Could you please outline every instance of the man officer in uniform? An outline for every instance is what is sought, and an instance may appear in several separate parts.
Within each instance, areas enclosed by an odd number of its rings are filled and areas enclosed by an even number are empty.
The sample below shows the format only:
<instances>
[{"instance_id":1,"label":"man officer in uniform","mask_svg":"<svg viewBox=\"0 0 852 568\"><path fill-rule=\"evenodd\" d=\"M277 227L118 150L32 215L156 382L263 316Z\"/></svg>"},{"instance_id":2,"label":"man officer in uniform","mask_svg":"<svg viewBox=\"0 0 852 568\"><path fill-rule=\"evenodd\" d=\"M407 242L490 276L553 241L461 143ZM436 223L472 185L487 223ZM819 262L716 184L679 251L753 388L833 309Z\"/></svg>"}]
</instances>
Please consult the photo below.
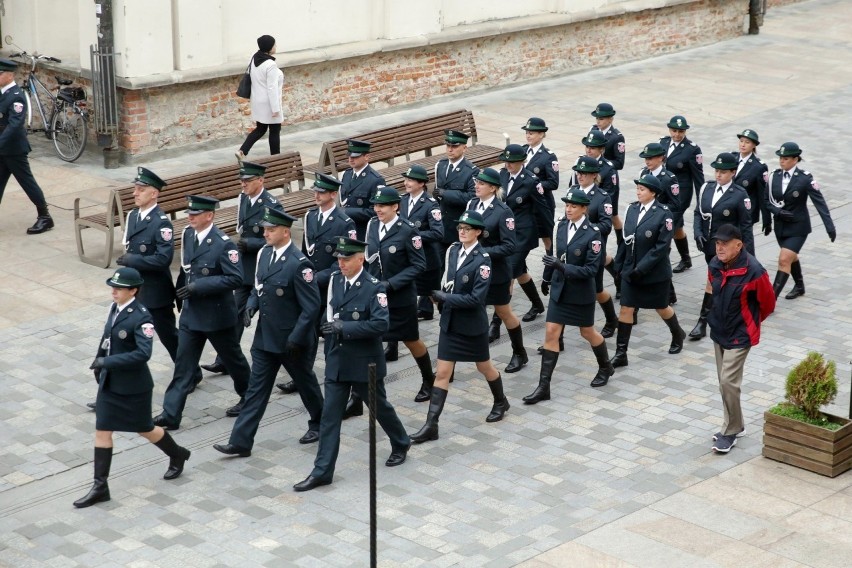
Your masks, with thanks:
<instances>
[{"instance_id":1,"label":"man officer in uniform","mask_svg":"<svg viewBox=\"0 0 852 568\"><path fill-rule=\"evenodd\" d=\"M27 230L27 234L37 234L42 233L54 227L54 222L48 211L48 207L42 190L36 181L31 171L28 158L31 148L27 138L26 125L27 102L22 91L15 82L15 72L18 66L16 62L6 59L0 59L0 201L2 201L3 194L10 176L14 177L37 210L37 218L34 224Z\"/></svg>"},{"instance_id":2,"label":"man officer in uniform","mask_svg":"<svg viewBox=\"0 0 852 568\"><path fill-rule=\"evenodd\" d=\"M266 243L258 255L255 284L249 297L242 324L248 327L254 314L260 313L252 347L252 372L243 408L233 427L228 444L214 444L214 449L225 454L246 457L250 455L255 435L266 408L277 372L282 365L293 379L309 415L309 429L298 442L305 444L318 441L323 399L313 368L317 348L316 323L321 310L320 298L312 263L291 243L291 227L296 218L274 208L266 208L262 221Z\"/></svg>"},{"instance_id":3,"label":"man officer in uniform","mask_svg":"<svg viewBox=\"0 0 852 568\"><path fill-rule=\"evenodd\" d=\"M312 472L302 481L294 485L294 490L300 492L331 484L339 451L341 423L349 392L354 389L364 400L368 398L368 365L373 362L376 366L376 419L391 441L392 452L385 464L389 467L401 465L405 461L411 442L393 407L387 400L384 380L386 369L381 338L390 326L385 288L363 268L366 243L346 237L339 237L336 252L340 269L332 274L328 294L328 301L321 328L326 340L325 397L320 428L320 440Z\"/></svg>"},{"instance_id":4,"label":"man officer in uniform","mask_svg":"<svg viewBox=\"0 0 852 568\"><path fill-rule=\"evenodd\" d=\"M452 243L458 240L458 233L454 219L459 219L466 209L469 201L475 197L475 184L474 179L480 170L464 156L467 147L468 135L454 130L445 130L446 157L439 160L435 167L435 187L433 191L433 197L439 201L444 229L444 235L442 242L441 258L444 259L446 251Z\"/></svg>"},{"instance_id":5,"label":"man officer in uniform","mask_svg":"<svg viewBox=\"0 0 852 568\"><path fill-rule=\"evenodd\" d=\"M368 222L375 214L369 199L379 185L386 185L385 179L369 165L369 153L372 146L369 142L351 139L347 141L349 156L348 160L350 167L342 174L340 195L341 206L347 216L355 222L358 238L363 240Z\"/></svg>"},{"instance_id":6,"label":"man officer in uniform","mask_svg":"<svg viewBox=\"0 0 852 568\"><path fill-rule=\"evenodd\" d=\"M204 196L188 196L189 226L182 232L181 271L178 278L176 296L184 302L180 320L178 350L173 378L165 393L162 413L154 418L155 425L174 430L179 428L187 396L192 386L194 369L198 364L205 343L208 339L222 358L231 375L236 393L241 397L236 405L226 410L226 416L237 416L241 410L251 371L236 337L237 312L233 291L243 284L239 250L226 234L213 224L215 210L219 203L218 199Z\"/></svg>"},{"instance_id":7,"label":"man officer in uniform","mask_svg":"<svg viewBox=\"0 0 852 568\"><path fill-rule=\"evenodd\" d=\"M283 206L264 188L264 178L266 166L242 160L239 170L239 179L242 189L237 207L237 233L239 238L236 244L240 252L243 277L242 285L233 292L238 313L236 327L237 343L241 340L244 328L241 324L247 301L254 284L254 277L258 251L264 246L263 229L261 225L266 207L283 211ZM213 364L202 365L201 368L212 373L228 373L227 369L218 354Z\"/></svg>"},{"instance_id":8,"label":"man officer in uniform","mask_svg":"<svg viewBox=\"0 0 852 568\"><path fill-rule=\"evenodd\" d=\"M344 235L353 238L357 237L355 224L342 209L336 206L336 200L341 183L332 176L316 172L313 187L317 207L312 208L306 213L303 223L303 235L302 252L313 264L315 277L320 293L321 305L325 305L327 287L331 273L337 269L336 260L333 254L338 236ZM291 380L286 383L280 383L276 386L285 394L297 393L295 382Z\"/></svg>"}]
</instances>

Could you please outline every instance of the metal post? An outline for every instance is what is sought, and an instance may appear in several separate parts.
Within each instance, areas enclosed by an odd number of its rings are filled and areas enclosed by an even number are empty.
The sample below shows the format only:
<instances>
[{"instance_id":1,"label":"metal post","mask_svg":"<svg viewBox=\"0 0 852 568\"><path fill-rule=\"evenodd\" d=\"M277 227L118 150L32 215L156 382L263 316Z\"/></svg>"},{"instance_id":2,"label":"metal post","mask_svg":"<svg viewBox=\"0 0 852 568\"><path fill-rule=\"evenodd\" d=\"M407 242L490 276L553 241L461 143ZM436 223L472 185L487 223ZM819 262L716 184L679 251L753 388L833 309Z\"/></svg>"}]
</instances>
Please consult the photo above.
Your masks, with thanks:
<instances>
[{"instance_id":1,"label":"metal post","mask_svg":"<svg viewBox=\"0 0 852 568\"><path fill-rule=\"evenodd\" d=\"M371 568L376 568L377 564L377 513L376 490L376 385L377 381L376 372L376 363L370 363L368 367L368 397L369 419L369 464L370 516L370 564Z\"/></svg>"},{"instance_id":2,"label":"metal post","mask_svg":"<svg viewBox=\"0 0 852 568\"><path fill-rule=\"evenodd\" d=\"M849 414L849 418L852 419L852 373L850 373L851 380L850 381L850 401ZM852 361L850 361L850 365L852 365Z\"/></svg>"}]
</instances>

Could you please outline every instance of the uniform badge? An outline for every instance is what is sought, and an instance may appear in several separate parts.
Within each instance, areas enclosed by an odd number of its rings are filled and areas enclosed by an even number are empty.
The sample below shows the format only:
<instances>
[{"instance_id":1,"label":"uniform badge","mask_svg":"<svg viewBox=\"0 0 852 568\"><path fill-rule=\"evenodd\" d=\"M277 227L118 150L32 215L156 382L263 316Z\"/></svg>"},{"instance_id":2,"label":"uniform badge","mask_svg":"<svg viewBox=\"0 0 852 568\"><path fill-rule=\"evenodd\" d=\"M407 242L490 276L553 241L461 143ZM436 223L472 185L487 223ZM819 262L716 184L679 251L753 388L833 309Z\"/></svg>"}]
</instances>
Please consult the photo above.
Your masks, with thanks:
<instances>
[{"instance_id":1,"label":"uniform badge","mask_svg":"<svg viewBox=\"0 0 852 568\"><path fill-rule=\"evenodd\" d=\"M413 236L411 240L412 240L413 245L416 250L420 250L422 247L422 237L418 235L419 236Z\"/></svg>"},{"instance_id":2,"label":"uniform badge","mask_svg":"<svg viewBox=\"0 0 852 568\"><path fill-rule=\"evenodd\" d=\"M351 316L352 320L357 321L360 319L360 313L358 312L353 312Z\"/></svg>"},{"instance_id":3,"label":"uniform badge","mask_svg":"<svg viewBox=\"0 0 852 568\"><path fill-rule=\"evenodd\" d=\"M624 153L626 152L626 146L624 142L619 142L617 146L618 150L618 152L623 154Z\"/></svg>"},{"instance_id":4,"label":"uniform badge","mask_svg":"<svg viewBox=\"0 0 852 568\"><path fill-rule=\"evenodd\" d=\"M419 220L414 222L414 226L419 229L421 226L421 220L420 222Z\"/></svg>"},{"instance_id":5,"label":"uniform badge","mask_svg":"<svg viewBox=\"0 0 852 568\"><path fill-rule=\"evenodd\" d=\"M202 269L201 272L202 275L205 276L209 275L209 269L205 267L205 268Z\"/></svg>"},{"instance_id":6,"label":"uniform badge","mask_svg":"<svg viewBox=\"0 0 852 568\"><path fill-rule=\"evenodd\" d=\"M506 219L506 225L509 230L514 230L515 228L515 222L514 218L511 218L511 217Z\"/></svg>"},{"instance_id":7,"label":"uniform badge","mask_svg":"<svg viewBox=\"0 0 852 568\"><path fill-rule=\"evenodd\" d=\"M644 234L646 238L650 238L652 235L653 234L652 231L648 230Z\"/></svg>"},{"instance_id":8,"label":"uniform badge","mask_svg":"<svg viewBox=\"0 0 852 568\"><path fill-rule=\"evenodd\" d=\"M363 206L363 199L360 198L356 200L356 204L359 206Z\"/></svg>"},{"instance_id":9,"label":"uniform badge","mask_svg":"<svg viewBox=\"0 0 852 568\"><path fill-rule=\"evenodd\" d=\"M724 210L723 211L723 215L727 217L728 216L730 216L730 210L726 209Z\"/></svg>"},{"instance_id":10,"label":"uniform badge","mask_svg":"<svg viewBox=\"0 0 852 568\"><path fill-rule=\"evenodd\" d=\"M144 336L148 338L153 338L155 329L153 324L149 323L144 323L141 327Z\"/></svg>"},{"instance_id":11,"label":"uniform badge","mask_svg":"<svg viewBox=\"0 0 852 568\"><path fill-rule=\"evenodd\" d=\"M743 180L742 184L744 188L745 187L748 187L749 183L749 180Z\"/></svg>"},{"instance_id":12,"label":"uniform badge","mask_svg":"<svg viewBox=\"0 0 852 568\"><path fill-rule=\"evenodd\" d=\"M665 221L666 230L671 231L673 230L673 219L669 218L668 217Z\"/></svg>"},{"instance_id":13,"label":"uniform badge","mask_svg":"<svg viewBox=\"0 0 852 568\"><path fill-rule=\"evenodd\" d=\"M164 227L160 229L161 237L162 237L164 241L171 241L173 234L173 229L168 227Z\"/></svg>"},{"instance_id":14,"label":"uniform badge","mask_svg":"<svg viewBox=\"0 0 852 568\"><path fill-rule=\"evenodd\" d=\"M578 248L574 250L574 255L577 257L581 256L582 252L581 249Z\"/></svg>"},{"instance_id":15,"label":"uniform badge","mask_svg":"<svg viewBox=\"0 0 852 568\"><path fill-rule=\"evenodd\" d=\"M701 154L696 154L695 157L696 162L698 165L702 165L703 163L703 155Z\"/></svg>"},{"instance_id":16,"label":"uniform badge","mask_svg":"<svg viewBox=\"0 0 852 568\"><path fill-rule=\"evenodd\" d=\"M671 193L676 196L679 195L680 192L678 183L673 183L671 186Z\"/></svg>"},{"instance_id":17,"label":"uniform badge","mask_svg":"<svg viewBox=\"0 0 852 568\"><path fill-rule=\"evenodd\" d=\"M314 279L314 274L312 269L310 268L306 268L302 270L302 274L303 278L306 282L311 283Z\"/></svg>"},{"instance_id":18,"label":"uniform badge","mask_svg":"<svg viewBox=\"0 0 852 568\"><path fill-rule=\"evenodd\" d=\"M348 234L349 238L355 239L357 236L357 231L354 229L350 230L349 229Z\"/></svg>"},{"instance_id":19,"label":"uniform badge","mask_svg":"<svg viewBox=\"0 0 852 568\"><path fill-rule=\"evenodd\" d=\"M490 276L491 271L491 267L487 265L483 265L479 267L479 273L480 275L483 280L487 280Z\"/></svg>"},{"instance_id":20,"label":"uniform badge","mask_svg":"<svg viewBox=\"0 0 852 568\"><path fill-rule=\"evenodd\" d=\"M122 330L119 331L118 336L120 339L124 339L128 336L127 331L122 329Z\"/></svg>"},{"instance_id":21,"label":"uniform badge","mask_svg":"<svg viewBox=\"0 0 852 568\"><path fill-rule=\"evenodd\" d=\"M811 183L811 187L816 191L820 191L820 185L814 180L812 180Z\"/></svg>"},{"instance_id":22,"label":"uniform badge","mask_svg":"<svg viewBox=\"0 0 852 568\"><path fill-rule=\"evenodd\" d=\"M283 288L277 288L275 291L276 296L281 297L284 295L284 291Z\"/></svg>"},{"instance_id":23,"label":"uniform badge","mask_svg":"<svg viewBox=\"0 0 852 568\"><path fill-rule=\"evenodd\" d=\"M797 197L799 196L799 192L797 191L795 191L792 193L793 197Z\"/></svg>"},{"instance_id":24,"label":"uniform badge","mask_svg":"<svg viewBox=\"0 0 852 568\"><path fill-rule=\"evenodd\" d=\"M554 172L558 172L559 170L559 165L558 161L554 160L551 164L554 171Z\"/></svg>"},{"instance_id":25,"label":"uniform badge","mask_svg":"<svg viewBox=\"0 0 852 568\"><path fill-rule=\"evenodd\" d=\"M392 254L396 252L396 247L392 245L392 246L389 247L388 251Z\"/></svg>"},{"instance_id":26,"label":"uniform badge","mask_svg":"<svg viewBox=\"0 0 852 568\"><path fill-rule=\"evenodd\" d=\"M260 227L256 225L255 226L251 228L255 234L258 234L260 231Z\"/></svg>"},{"instance_id":27,"label":"uniform badge","mask_svg":"<svg viewBox=\"0 0 852 568\"><path fill-rule=\"evenodd\" d=\"M604 210L606 215L611 216L612 214L613 208L611 203L604 203Z\"/></svg>"},{"instance_id":28,"label":"uniform badge","mask_svg":"<svg viewBox=\"0 0 852 568\"><path fill-rule=\"evenodd\" d=\"M433 218L437 221L442 221L442 217L441 210L437 208L431 211L431 214Z\"/></svg>"},{"instance_id":29,"label":"uniform badge","mask_svg":"<svg viewBox=\"0 0 852 568\"><path fill-rule=\"evenodd\" d=\"M483 238L487 238L489 237L489 233L486 229L482 234Z\"/></svg>"},{"instance_id":30,"label":"uniform badge","mask_svg":"<svg viewBox=\"0 0 852 568\"><path fill-rule=\"evenodd\" d=\"M745 206L747 210L751 210L751 202L750 198L745 198L744 201Z\"/></svg>"},{"instance_id":31,"label":"uniform badge","mask_svg":"<svg viewBox=\"0 0 852 568\"><path fill-rule=\"evenodd\" d=\"M147 251L147 246L143 244L139 247L140 252L144 252L143 253Z\"/></svg>"},{"instance_id":32,"label":"uniform badge","mask_svg":"<svg viewBox=\"0 0 852 568\"><path fill-rule=\"evenodd\" d=\"M533 170L534 173L537 174L540 172L540 168L539 167L535 167Z\"/></svg>"},{"instance_id":33,"label":"uniform badge","mask_svg":"<svg viewBox=\"0 0 852 568\"><path fill-rule=\"evenodd\" d=\"M544 189L541 183L538 183L536 187L537 190L539 194L544 195Z\"/></svg>"},{"instance_id":34,"label":"uniform badge","mask_svg":"<svg viewBox=\"0 0 852 568\"><path fill-rule=\"evenodd\" d=\"M592 250L595 254L599 254L602 248L602 244L600 240L593 240L591 244L592 246Z\"/></svg>"},{"instance_id":35,"label":"uniform badge","mask_svg":"<svg viewBox=\"0 0 852 568\"><path fill-rule=\"evenodd\" d=\"M331 245L326 245L325 248L325 252L330 253L332 252L333 248ZM353 238L355 237L350 237Z\"/></svg>"},{"instance_id":36,"label":"uniform badge","mask_svg":"<svg viewBox=\"0 0 852 568\"><path fill-rule=\"evenodd\" d=\"M523 198L519 196L518 198L517 196L515 200L517 204L521 204L523 202Z\"/></svg>"},{"instance_id":37,"label":"uniform badge","mask_svg":"<svg viewBox=\"0 0 852 568\"><path fill-rule=\"evenodd\" d=\"M239 262L239 254L237 250L232 250L228 251L228 257L231 263L236 264Z\"/></svg>"},{"instance_id":38,"label":"uniform badge","mask_svg":"<svg viewBox=\"0 0 852 568\"><path fill-rule=\"evenodd\" d=\"M469 281L469 277L468 275L464 275L462 278L462 282L465 283L467 283Z\"/></svg>"},{"instance_id":39,"label":"uniform badge","mask_svg":"<svg viewBox=\"0 0 852 568\"><path fill-rule=\"evenodd\" d=\"M377 293L377 297L379 305L383 308L387 308L388 304L387 298L387 294L385 293Z\"/></svg>"},{"instance_id":40,"label":"uniform badge","mask_svg":"<svg viewBox=\"0 0 852 568\"><path fill-rule=\"evenodd\" d=\"M16 113L20 113L22 112L24 108L23 103L19 102L15 102L14 104L13 102L13 109Z\"/></svg>"}]
</instances>

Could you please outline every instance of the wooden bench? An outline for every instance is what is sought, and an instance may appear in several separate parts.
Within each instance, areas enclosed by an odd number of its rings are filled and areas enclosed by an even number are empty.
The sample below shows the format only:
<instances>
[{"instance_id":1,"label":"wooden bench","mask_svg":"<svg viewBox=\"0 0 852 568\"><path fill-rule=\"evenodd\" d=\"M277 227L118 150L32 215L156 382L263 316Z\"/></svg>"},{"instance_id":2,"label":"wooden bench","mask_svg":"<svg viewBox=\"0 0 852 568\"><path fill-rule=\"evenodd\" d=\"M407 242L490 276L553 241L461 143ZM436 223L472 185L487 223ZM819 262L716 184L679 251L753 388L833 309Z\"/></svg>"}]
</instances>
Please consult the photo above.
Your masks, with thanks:
<instances>
[{"instance_id":1,"label":"wooden bench","mask_svg":"<svg viewBox=\"0 0 852 568\"><path fill-rule=\"evenodd\" d=\"M472 111L459 110L443 114L370 132L353 135L346 139L332 140L323 144L318 163L305 166L305 171L326 173L340 177L348 167L347 139L351 138L371 142L370 161L375 166L382 161L387 166L376 170L386 178L387 184L402 189L403 174L413 164L423 165L430 174L430 183L434 183L434 166L442 158L445 145L445 130L450 129L468 134L471 146L466 150L466 157L480 168L496 164L503 148L477 144L477 131ZM432 155L435 148L441 148L437 155ZM424 155L418 158L411 155L420 153Z\"/></svg>"},{"instance_id":2,"label":"wooden bench","mask_svg":"<svg viewBox=\"0 0 852 568\"><path fill-rule=\"evenodd\" d=\"M127 213L135 207L133 197L134 185L111 188L105 212L82 217L80 207L81 197L74 200L74 223L78 254L83 262L105 268L109 266L112 260L115 231L116 226L123 232ZM238 165L234 164L166 179L167 184L160 193L158 204L174 221L174 234L177 247L187 221L185 217L178 218L177 214L186 210L187 202L186 197L190 195L208 195L224 201L237 198L242 190L238 180ZM292 151L285 153L252 160L267 167L264 184L267 189L283 188L290 193L295 183L297 191L292 194L299 194L304 185L304 173L299 152ZM103 257L86 256L83 244L82 231L88 227L105 233L105 245ZM236 233L236 206L222 208L217 211L216 224L230 235ZM307 191L292 200L294 206L304 203L304 211L313 203L313 191Z\"/></svg>"}]
</instances>

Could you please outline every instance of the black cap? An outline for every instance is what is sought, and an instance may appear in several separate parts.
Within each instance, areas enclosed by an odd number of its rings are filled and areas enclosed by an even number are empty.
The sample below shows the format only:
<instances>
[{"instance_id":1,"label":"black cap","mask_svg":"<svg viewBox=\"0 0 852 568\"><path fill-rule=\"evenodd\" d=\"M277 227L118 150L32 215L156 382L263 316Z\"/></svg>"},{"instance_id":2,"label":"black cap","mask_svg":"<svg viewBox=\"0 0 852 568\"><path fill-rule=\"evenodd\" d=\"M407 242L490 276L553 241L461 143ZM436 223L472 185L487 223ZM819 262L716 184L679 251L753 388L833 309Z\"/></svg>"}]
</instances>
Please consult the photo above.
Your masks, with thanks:
<instances>
[{"instance_id":1,"label":"black cap","mask_svg":"<svg viewBox=\"0 0 852 568\"><path fill-rule=\"evenodd\" d=\"M661 184L658 178L651 174L647 174L638 179L634 179L634 184L641 185L653 191L655 194L660 192L662 188Z\"/></svg>"},{"instance_id":2,"label":"black cap","mask_svg":"<svg viewBox=\"0 0 852 568\"><path fill-rule=\"evenodd\" d=\"M119 267L117 269L112 277L106 280L106 284L112 287L119 288L137 288L142 285L144 281L137 269L129 267Z\"/></svg>"},{"instance_id":3,"label":"black cap","mask_svg":"<svg viewBox=\"0 0 852 568\"><path fill-rule=\"evenodd\" d=\"M611 104L607 103L601 103L597 105L596 109L590 114L596 118L600 118L614 116L616 112Z\"/></svg>"},{"instance_id":4,"label":"black cap","mask_svg":"<svg viewBox=\"0 0 852 568\"><path fill-rule=\"evenodd\" d=\"M520 127L524 130L527 131L548 132L548 128L545 122L542 118L536 117L531 117L524 126Z\"/></svg>"},{"instance_id":5,"label":"black cap","mask_svg":"<svg viewBox=\"0 0 852 568\"><path fill-rule=\"evenodd\" d=\"M682 130L686 130L690 128L684 116L678 115L674 115L669 121L667 125L669 129Z\"/></svg>"},{"instance_id":6,"label":"black cap","mask_svg":"<svg viewBox=\"0 0 852 568\"><path fill-rule=\"evenodd\" d=\"M523 147L518 144L509 144L500 155L498 159L504 162L522 162L526 160L527 154Z\"/></svg>"},{"instance_id":7,"label":"black cap","mask_svg":"<svg viewBox=\"0 0 852 568\"><path fill-rule=\"evenodd\" d=\"M742 240L743 237L741 231L735 226L731 224L723 224L717 230L713 238L720 241L726 242L735 239Z\"/></svg>"},{"instance_id":8,"label":"black cap","mask_svg":"<svg viewBox=\"0 0 852 568\"><path fill-rule=\"evenodd\" d=\"M347 147L350 157L358 157L362 155L370 152L371 147L371 143L369 142L353 139L349 139L347 142Z\"/></svg>"}]
</instances>

